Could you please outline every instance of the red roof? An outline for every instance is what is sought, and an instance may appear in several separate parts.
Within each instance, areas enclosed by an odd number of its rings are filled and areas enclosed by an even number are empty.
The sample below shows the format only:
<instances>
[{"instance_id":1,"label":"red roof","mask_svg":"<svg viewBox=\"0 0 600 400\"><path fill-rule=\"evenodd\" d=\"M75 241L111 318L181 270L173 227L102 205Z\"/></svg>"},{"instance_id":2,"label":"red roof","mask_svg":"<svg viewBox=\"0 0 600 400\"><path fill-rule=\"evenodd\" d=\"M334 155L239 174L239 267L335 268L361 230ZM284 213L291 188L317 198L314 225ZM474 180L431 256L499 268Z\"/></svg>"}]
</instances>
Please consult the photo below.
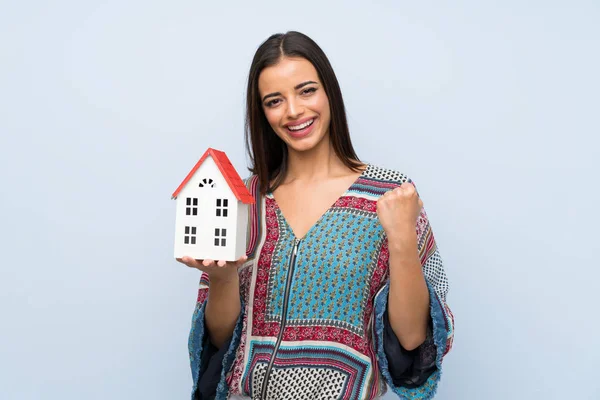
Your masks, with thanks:
<instances>
[{"instance_id":1,"label":"red roof","mask_svg":"<svg viewBox=\"0 0 600 400\"><path fill-rule=\"evenodd\" d=\"M213 158L221 173L227 182L230 188L238 200L246 204L254 204L255 200L248 190L243 181L233 166L225 153L211 148L208 149L196 164L176 190L172 195L172 198L175 199L209 155Z\"/></svg>"}]
</instances>

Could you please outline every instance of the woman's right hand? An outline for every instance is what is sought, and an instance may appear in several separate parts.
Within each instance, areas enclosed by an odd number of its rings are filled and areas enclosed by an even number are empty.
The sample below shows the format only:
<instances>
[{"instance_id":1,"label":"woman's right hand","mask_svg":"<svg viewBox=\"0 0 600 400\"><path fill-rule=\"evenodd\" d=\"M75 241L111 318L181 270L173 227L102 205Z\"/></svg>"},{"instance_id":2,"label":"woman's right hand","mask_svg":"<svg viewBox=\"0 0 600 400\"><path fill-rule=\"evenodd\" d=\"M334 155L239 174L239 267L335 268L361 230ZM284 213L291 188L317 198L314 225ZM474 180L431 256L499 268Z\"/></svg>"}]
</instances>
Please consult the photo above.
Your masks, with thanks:
<instances>
[{"instance_id":1,"label":"woman's right hand","mask_svg":"<svg viewBox=\"0 0 600 400\"><path fill-rule=\"evenodd\" d=\"M228 281L238 278L238 268L247 260L247 256L245 255L236 261L232 262L227 262L222 260L218 261L208 259L202 260L197 260L191 257L185 256L181 258L177 258L178 261L191 268L195 268L208 274L211 281L215 280L224 281Z\"/></svg>"}]
</instances>

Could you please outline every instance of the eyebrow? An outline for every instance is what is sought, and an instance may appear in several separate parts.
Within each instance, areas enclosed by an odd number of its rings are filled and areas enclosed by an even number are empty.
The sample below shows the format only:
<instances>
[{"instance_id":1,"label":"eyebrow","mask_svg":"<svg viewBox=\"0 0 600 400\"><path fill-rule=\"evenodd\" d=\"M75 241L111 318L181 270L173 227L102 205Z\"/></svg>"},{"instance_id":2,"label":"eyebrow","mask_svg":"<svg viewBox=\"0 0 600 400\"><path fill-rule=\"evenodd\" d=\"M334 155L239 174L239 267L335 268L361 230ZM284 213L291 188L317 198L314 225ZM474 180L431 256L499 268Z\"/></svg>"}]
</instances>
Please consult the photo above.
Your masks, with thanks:
<instances>
[{"instance_id":1,"label":"eyebrow","mask_svg":"<svg viewBox=\"0 0 600 400\"><path fill-rule=\"evenodd\" d=\"M295 86L294 89L297 90L309 84L317 84L317 82L311 81L305 81ZM265 95L262 100L263 101L265 101L267 98L281 95L281 93L279 92L276 92Z\"/></svg>"}]
</instances>

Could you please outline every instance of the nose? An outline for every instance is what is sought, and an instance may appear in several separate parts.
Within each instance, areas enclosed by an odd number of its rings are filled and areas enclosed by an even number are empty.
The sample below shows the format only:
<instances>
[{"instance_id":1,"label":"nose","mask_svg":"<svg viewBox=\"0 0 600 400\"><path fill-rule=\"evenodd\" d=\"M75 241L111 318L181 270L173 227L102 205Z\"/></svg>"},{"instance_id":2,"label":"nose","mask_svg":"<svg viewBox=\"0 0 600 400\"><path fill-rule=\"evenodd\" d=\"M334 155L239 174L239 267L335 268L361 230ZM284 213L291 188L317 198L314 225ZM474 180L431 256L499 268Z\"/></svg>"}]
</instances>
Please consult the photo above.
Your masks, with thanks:
<instances>
[{"instance_id":1,"label":"nose","mask_svg":"<svg viewBox=\"0 0 600 400\"><path fill-rule=\"evenodd\" d=\"M295 99L290 99L288 103L288 117L291 119L296 119L304 113L304 108L302 104L298 101Z\"/></svg>"}]
</instances>

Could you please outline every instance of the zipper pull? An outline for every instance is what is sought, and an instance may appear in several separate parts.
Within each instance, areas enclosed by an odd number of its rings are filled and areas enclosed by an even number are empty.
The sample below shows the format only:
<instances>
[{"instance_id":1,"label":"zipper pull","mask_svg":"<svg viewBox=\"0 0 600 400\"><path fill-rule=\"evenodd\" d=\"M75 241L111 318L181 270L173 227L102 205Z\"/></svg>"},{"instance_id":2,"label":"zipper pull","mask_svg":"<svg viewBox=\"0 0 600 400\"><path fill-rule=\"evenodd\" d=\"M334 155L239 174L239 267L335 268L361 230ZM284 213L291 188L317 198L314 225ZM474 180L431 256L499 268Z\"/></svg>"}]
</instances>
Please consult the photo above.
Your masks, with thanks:
<instances>
[{"instance_id":1,"label":"zipper pull","mask_svg":"<svg viewBox=\"0 0 600 400\"><path fill-rule=\"evenodd\" d=\"M295 238L295 242L293 252L294 257L297 253L298 247L300 243L301 239Z\"/></svg>"}]
</instances>

